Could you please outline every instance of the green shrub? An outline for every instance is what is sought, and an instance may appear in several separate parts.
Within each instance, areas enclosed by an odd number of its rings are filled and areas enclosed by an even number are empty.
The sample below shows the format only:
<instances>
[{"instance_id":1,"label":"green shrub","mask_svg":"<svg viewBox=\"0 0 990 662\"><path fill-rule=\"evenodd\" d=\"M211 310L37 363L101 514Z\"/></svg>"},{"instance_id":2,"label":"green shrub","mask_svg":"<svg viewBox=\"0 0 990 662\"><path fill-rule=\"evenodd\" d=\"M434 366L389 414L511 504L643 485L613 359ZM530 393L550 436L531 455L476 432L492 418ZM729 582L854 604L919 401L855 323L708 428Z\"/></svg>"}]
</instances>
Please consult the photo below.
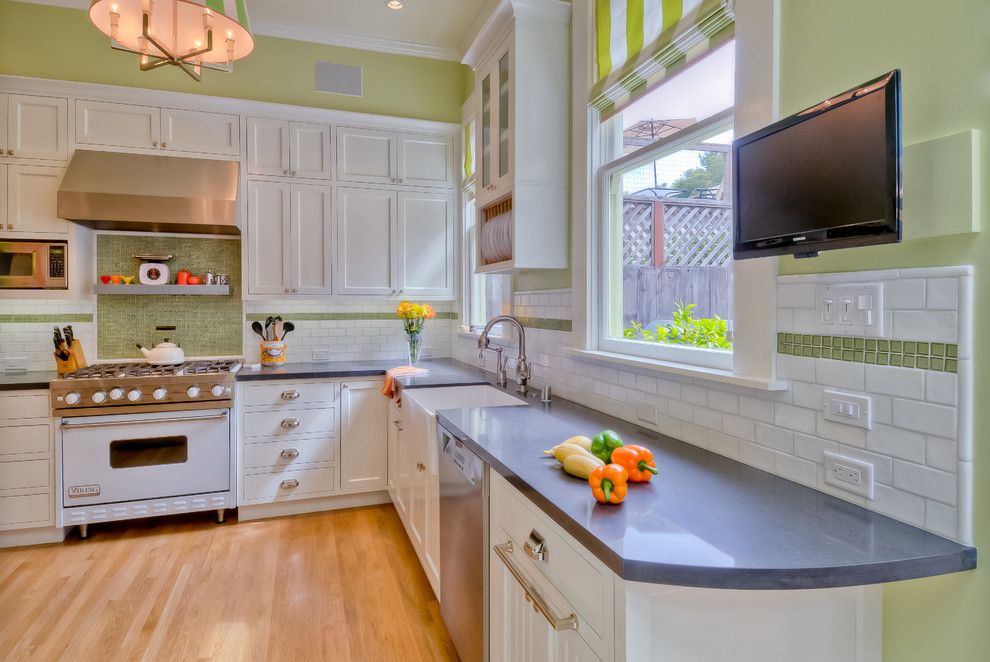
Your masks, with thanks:
<instances>
[{"instance_id":1,"label":"green shrub","mask_svg":"<svg viewBox=\"0 0 990 662\"><path fill-rule=\"evenodd\" d=\"M732 349L732 343L729 337L727 322L716 315L712 318L694 318L693 311L698 304L686 304L680 302L675 305L672 323L658 325L655 330L645 329L641 323L632 322L629 328L623 330L623 337L632 340L676 344L715 349Z\"/></svg>"}]
</instances>

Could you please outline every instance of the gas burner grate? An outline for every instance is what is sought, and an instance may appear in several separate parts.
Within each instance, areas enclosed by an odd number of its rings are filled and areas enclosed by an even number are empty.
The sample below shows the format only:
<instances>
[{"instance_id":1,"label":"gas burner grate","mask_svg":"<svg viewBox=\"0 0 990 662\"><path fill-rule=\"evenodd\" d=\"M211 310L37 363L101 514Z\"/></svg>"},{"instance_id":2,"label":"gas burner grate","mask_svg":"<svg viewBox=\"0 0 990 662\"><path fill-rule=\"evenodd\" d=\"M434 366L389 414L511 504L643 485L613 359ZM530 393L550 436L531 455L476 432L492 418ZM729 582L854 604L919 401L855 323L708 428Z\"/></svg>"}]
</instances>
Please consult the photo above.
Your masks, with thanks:
<instances>
[{"instance_id":1,"label":"gas burner grate","mask_svg":"<svg viewBox=\"0 0 990 662\"><path fill-rule=\"evenodd\" d=\"M236 373L239 369L241 365L239 361L229 360L220 360L216 361L195 361L185 364L182 368L182 374L188 374L192 375L199 374L219 374Z\"/></svg>"},{"instance_id":2,"label":"gas burner grate","mask_svg":"<svg viewBox=\"0 0 990 662\"><path fill-rule=\"evenodd\" d=\"M63 375L61 379L72 380L95 379L113 379L151 377L166 377L186 375L211 374L230 374L238 372L241 366L241 362L234 360L222 360L208 361L190 361L180 365L160 366L155 366L145 363L118 363L98 364Z\"/></svg>"}]
</instances>

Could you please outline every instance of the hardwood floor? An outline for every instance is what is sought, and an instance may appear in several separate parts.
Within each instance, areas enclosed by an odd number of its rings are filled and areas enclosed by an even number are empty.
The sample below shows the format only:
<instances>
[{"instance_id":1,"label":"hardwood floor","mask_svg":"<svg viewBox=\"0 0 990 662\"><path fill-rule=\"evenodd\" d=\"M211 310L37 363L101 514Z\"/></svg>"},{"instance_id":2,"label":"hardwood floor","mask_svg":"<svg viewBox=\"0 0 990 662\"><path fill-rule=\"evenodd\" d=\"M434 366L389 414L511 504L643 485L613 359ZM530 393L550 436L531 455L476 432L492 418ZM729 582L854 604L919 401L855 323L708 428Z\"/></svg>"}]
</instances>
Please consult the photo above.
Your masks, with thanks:
<instances>
[{"instance_id":1,"label":"hardwood floor","mask_svg":"<svg viewBox=\"0 0 990 662\"><path fill-rule=\"evenodd\" d=\"M7 660L208 660L453 660L457 657L442 621L438 603L391 504L253 522L212 524L212 513L91 526L89 540L79 540L74 533L64 544L0 550L0 658Z\"/></svg>"}]
</instances>

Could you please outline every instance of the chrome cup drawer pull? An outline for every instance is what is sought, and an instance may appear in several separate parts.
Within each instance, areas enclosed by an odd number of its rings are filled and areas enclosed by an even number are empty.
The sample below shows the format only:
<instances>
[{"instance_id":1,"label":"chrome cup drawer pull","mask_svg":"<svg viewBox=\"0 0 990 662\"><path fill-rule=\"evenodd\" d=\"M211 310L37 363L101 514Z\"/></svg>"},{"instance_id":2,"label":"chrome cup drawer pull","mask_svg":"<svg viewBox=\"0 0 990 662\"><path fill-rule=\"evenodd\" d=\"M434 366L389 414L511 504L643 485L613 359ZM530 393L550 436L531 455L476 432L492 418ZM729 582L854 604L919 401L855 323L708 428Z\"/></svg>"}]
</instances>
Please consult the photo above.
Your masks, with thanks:
<instances>
[{"instance_id":1,"label":"chrome cup drawer pull","mask_svg":"<svg viewBox=\"0 0 990 662\"><path fill-rule=\"evenodd\" d=\"M288 419L284 419L281 423L281 427L284 429L292 429L296 428L300 426L300 420L297 418L292 418Z\"/></svg>"},{"instance_id":2,"label":"chrome cup drawer pull","mask_svg":"<svg viewBox=\"0 0 990 662\"><path fill-rule=\"evenodd\" d=\"M523 590L527 601L531 601L535 609L543 615L554 630L559 631L573 629L578 630L578 620L575 612L563 617L555 615L547 600L541 595L539 591L526 577L522 570L517 567L512 559L513 547L512 541L494 546L494 551L518 583Z\"/></svg>"},{"instance_id":3,"label":"chrome cup drawer pull","mask_svg":"<svg viewBox=\"0 0 990 662\"><path fill-rule=\"evenodd\" d=\"M548 562L549 553L548 548L544 539L536 530L531 530L528 539L523 545L524 551L529 558L535 561L544 562Z\"/></svg>"},{"instance_id":4,"label":"chrome cup drawer pull","mask_svg":"<svg viewBox=\"0 0 990 662\"><path fill-rule=\"evenodd\" d=\"M281 489L292 489L298 487L300 483L297 479L289 479L281 481L280 486Z\"/></svg>"},{"instance_id":5,"label":"chrome cup drawer pull","mask_svg":"<svg viewBox=\"0 0 990 662\"><path fill-rule=\"evenodd\" d=\"M295 400L300 397L300 393L295 390L288 390L281 393L281 399L286 400Z\"/></svg>"},{"instance_id":6,"label":"chrome cup drawer pull","mask_svg":"<svg viewBox=\"0 0 990 662\"><path fill-rule=\"evenodd\" d=\"M299 449L292 448L288 448L280 451L280 457L284 459L289 460L299 457L300 453Z\"/></svg>"}]
</instances>

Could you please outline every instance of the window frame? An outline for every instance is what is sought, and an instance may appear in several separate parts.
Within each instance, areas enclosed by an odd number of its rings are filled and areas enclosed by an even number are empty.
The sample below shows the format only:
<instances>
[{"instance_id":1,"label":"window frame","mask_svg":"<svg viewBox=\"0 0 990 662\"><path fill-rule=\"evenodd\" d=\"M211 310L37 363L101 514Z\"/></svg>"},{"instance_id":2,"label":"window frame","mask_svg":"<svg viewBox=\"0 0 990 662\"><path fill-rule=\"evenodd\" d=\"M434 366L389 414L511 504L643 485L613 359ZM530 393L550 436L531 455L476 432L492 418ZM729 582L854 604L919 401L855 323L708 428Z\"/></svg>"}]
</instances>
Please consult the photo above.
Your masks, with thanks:
<instances>
[{"instance_id":1,"label":"window frame","mask_svg":"<svg viewBox=\"0 0 990 662\"><path fill-rule=\"evenodd\" d=\"M735 111L733 106L698 122L666 138L662 138L627 155L621 155L611 161L596 164L595 189L597 193L596 213L594 219L594 236L597 240L598 248L595 258L597 263L596 285L593 292L597 300L592 308L597 314L594 320L598 350L615 354L662 361L703 368L732 371L734 366L734 350L721 350L662 343L613 338L609 336L610 308L609 290L612 279L613 257L610 249L612 220L610 206L612 197L610 191L612 176L701 142L701 137L733 127ZM621 114L598 127L602 148L598 152L600 159L621 151L619 119ZM735 261L731 266L735 277Z\"/></svg>"}]
</instances>

